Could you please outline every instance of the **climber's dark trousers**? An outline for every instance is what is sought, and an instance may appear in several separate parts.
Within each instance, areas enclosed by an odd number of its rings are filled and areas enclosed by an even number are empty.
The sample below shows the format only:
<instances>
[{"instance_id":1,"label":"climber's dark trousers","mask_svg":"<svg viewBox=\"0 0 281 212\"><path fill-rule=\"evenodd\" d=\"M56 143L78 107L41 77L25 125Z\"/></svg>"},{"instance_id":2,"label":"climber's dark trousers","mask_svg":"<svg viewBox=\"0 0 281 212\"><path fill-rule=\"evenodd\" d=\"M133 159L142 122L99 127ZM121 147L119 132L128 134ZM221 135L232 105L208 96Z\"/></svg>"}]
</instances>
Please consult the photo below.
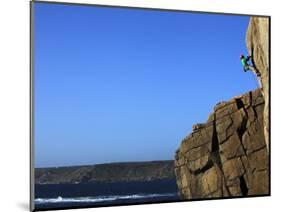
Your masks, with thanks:
<instances>
[{"instance_id":1,"label":"climber's dark trousers","mask_svg":"<svg viewBox=\"0 0 281 212\"><path fill-rule=\"evenodd\" d=\"M250 70L258 76L261 74L252 66L248 66L244 68L247 70Z\"/></svg>"}]
</instances>

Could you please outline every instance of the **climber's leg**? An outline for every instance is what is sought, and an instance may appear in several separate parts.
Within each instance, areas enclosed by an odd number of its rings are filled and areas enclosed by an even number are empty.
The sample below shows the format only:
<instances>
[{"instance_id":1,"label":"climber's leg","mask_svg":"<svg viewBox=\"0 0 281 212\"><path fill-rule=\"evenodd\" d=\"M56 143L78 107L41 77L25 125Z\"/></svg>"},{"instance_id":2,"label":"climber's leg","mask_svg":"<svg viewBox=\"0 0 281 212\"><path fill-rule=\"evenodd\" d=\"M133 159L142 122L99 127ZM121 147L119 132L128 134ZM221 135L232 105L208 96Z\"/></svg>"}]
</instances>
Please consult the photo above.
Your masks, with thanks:
<instances>
[{"instance_id":1,"label":"climber's leg","mask_svg":"<svg viewBox=\"0 0 281 212\"><path fill-rule=\"evenodd\" d=\"M248 66L248 70L249 69L252 71L259 77L261 76L260 72L257 72L259 71L252 66Z\"/></svg>"}]
</instances>

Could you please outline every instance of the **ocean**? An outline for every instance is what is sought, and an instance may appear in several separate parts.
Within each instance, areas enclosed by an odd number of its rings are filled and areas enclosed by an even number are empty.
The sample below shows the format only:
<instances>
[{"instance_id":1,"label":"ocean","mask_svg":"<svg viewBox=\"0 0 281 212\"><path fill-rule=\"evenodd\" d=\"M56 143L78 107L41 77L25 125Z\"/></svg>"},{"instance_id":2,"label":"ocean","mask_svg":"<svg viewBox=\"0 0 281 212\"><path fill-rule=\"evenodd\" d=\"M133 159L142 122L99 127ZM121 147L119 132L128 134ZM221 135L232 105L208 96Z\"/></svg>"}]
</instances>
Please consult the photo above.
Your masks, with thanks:
<instances>
[{"instance_id":1,"label":"ocean","mask_svg":"<svg viewBox=\"0 0 281 212\"><path fill-rule=\"evenodd\" d=\"M166 202L171 202L179 200L178 193L178 189L175 180L156 180L158 181L140 182L123 182L115 183L111 182L105 183L65 184L35 184L35 209L39 210L42 209L55 209L66 208L89 207L132 204Z\"/></svg>"}]
</instances>

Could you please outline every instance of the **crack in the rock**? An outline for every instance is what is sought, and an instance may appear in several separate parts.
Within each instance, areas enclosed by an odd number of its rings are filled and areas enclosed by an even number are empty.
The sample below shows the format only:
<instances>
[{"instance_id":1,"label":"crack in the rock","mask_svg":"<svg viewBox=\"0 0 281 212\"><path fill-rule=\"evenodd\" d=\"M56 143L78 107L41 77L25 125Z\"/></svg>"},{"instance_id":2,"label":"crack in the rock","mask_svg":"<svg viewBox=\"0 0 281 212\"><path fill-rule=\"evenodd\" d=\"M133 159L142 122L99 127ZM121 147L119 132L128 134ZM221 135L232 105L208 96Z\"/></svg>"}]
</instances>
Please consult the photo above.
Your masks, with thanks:
<instances>
[{"instance_id":1,"label":"crack in the rock","mask_svg":"<svg viewBox=\"0 0 281 212\"><path fill-rule=\"evenodd\" d=\"M243 144L242 139L243 136L247 129L248 115L248 114L245 108L244 109L244 105L242 101L238 103L240 107L244 110L245 114L245 116L243 116L242 121L240 124L240 125L237 130L237 133L241 144L245 153L246 153L246 149ZM238 105L237 106L238 108Z\"/></svg>"},{"instance_id":2,"label":"crack in the rock","mask_svg":"<svg viewBox=\"0 0 281 212\"><path fill-rule=\"evenodd\" d=\"M254 175L254 172L261 172L269 170L267 169L269 168L257 169L255 168L252 172Z\"/></svg>"},{"instance_id":3,"label":"crack in the rock","mask_svg":"<svg viewBox=\"0 0 281 212\"><path fill-rule=\"evenodd\" d=\"M235 99L235 100L237 107L238 110L242 108L244 108L244 104L242 100L239 98Z\"/></svg>"},{"instance_id":4,"label":"crack in the rock","mask_svg":"<svg viewBox=\"0 0 281 212\"><path fill-rule=\"evenodd\" d=\"M240 103L235 102L237 103L237 108L239 103L239 105L243 110L245 112L245 116L243 116L242 121L240 124L240 125L237 130L238 136L243 149L245 154L246 154L246 150L247 151L243 143L243 139L242 139L245 132L247 132L247 126L249 118L249 116L244 104L241 100L242 99L238 99L241 101L237 101Z\"/></svg>"},{"instance_id":5,"label":"crack in the rock","mask_svg":"<svg viewBox=\"0 0 281 212\"><path fill-rule=\"evenodd\" d=\"M227 134L228 132L228 130L232 127L233 123L233 119L231 118L230 117L231 122L228 127L227 127L225 131L226 131Z\"/></svg>"},{"instance_id":6,"label":"crack in the rock","mask_svg":"<svg viewBox=\"0 0 281 212\"><path fill-rule=\"evenodd\" d=\"M217 119L216 120L216 121L220 121L222 119L226 117L232 117L230 116L238 111L239 110L233 110L233 112L230 112L222 116ZM211 122L206 123L205 128L207 128L211 126L211 124L212 126L214 121L209 121ZM234 104L233 102L232 104ZM214 113L215 115L215 112Z\"/></svg>"},{"instance_id":7,"label":"crack in the rock","mask_svg":"<svg viewBox=\"0 0 281 212\"><path fill-rule=\"evenodd\" d=\"M199 148L209 143L208 142L208 141L205 142L197 146L195 146L189 149L182 153L186 155L187 154L191 151L197 148ZM200 157L199 156L199 158L200 158Z\"/></svg>"},{"instance_id":8,"label":"crack in the rock","mask_svg":"<svg viewBox=\"0 0 281 212\"><path fill-rule=\"evenodd\" d=\"M256 170L256 168L257 167L253 168L252 173L253 175Z\"/></svg>"},{"instance_id":9,"label":"crack in the rock","mask_svg":"<svg viewBox=\"0 0 281 212\"><path fill-rule=\"evenodd\" d=\"M228 130L233 126L233 122L232 118L230 118L231 122L227 127L225 130L226 135L227 135L225 139L219 142L219 144L222 144L226 142L233 134L232 132L230 135L228 135L228 134Z\"/></svg>"},{"instance_id":10,"label":"crack in the rock","mask_svg":"<svg viewBox=\"0 0 281 212\"><path fill-rule=\"evenodd\" d=\"M258 119L258 115L256 110L254 106L252 106L252 108L254 112L254 116L257 120Z\"/></svg>"},{"instance_id":11,"label":"crack in the rock","mask_svg":"<svg viewBox=\"0 0 281 212\"><path fill-rule=\"evenodd\" d=\"M230 134L230 135L220 142L220 145L224 144L227 140L228 141L231 136L233 136L233 134Z\"/></svg>"},{"instance_id":12,"label":"crack in the rock","mask_svg":"<svg viewBox=\"0 0 281 212\"><path fill-rule=\"evenodd\" d=\"M191 160L186 158L185 161L188 163L190 163L198 160L204 157L205 155L201 156L199 156L194 159ZM207 150L207 154L210 154L209 150Z\"/></svg>"},{"instance_id":13,"label":"crack in the rock","mask_svg":"<svg viewBox=\"0 0 281 212\"><path fill-rule=\"evenodd\" d=\"M240 189L243 196L247 196L248 192L248 188L245 180L243 176L241 176L239 177L240 185Z\"/></svg>"},{"instance_id":14,"label":"crack in the rock","mask_svg":"<svg viewBox=\"0 0 281 212\"><path fill-rule=\"evenodd\" d=\"M235 151L235 154L233 156L227 157L225 157L229 160L239 157L242 158L240 156L242 155L238 155L239 150L240 151L239 147L240 148L239 146ZM244 150L244 154L241 154L244 156L246 153L244 148L243 145L241 145Z\"/></svg>"},{"instance_id":15,"label":"crack in the rock","mask_svg":"<svg viewBox=\"0 0 281 212\"><path fill-rule=\"evenodd\" d=\"M201 174L206 172L208 170L213 167L214 164L212 160L210 158L208 161L203 167L192 172L191 173L195 175Z\"/></svg>"},{"instance_id":16,"label":"crack in the rock","mask_svg":"<svg viewBox=\"0 0 281 212\"><path fill-rule=\"evenodd\" d=\"M242 156L239 157L243 167L244 171L243 175L245 172L247 175L247 169L243 161ZM248 158L247 159L248 161Z\"/></svg>"},{"instance_id":17,"label":"crack in the rock","mask_svg":"<svg viewBox=\"0 0 281 212\"><path fill-rule=\"evenodd\" d=\"M267 147L266 146L264 143L264 145L258 148L249 150L248 151L247 155L250 155L263 149Z\"/></svg>"},{"instance_id":18,"label":"crack in the rock","mask_svg":"<svg viewBox=\"0 0 281 212\"><path fill-rule=\"evenodd\" d=\"M250 105L251 107L252 105L253 99L253 95L251 90L249 93Z\"/></svg>"},{"instance_id":19,"label":"crack in the rock","mask_svg":"<svg viewBox=\"0 0 281 212\"><path fill-rule=\"evenodd\" d=\"M212 144L211 155L214 161L212 162L216 163L221 173L223 179L224 185L226 189L228 196L231 196L231 194L228 187L227 187L225 178L222 166L222 163L219 150L219 143L217 134L216 123L216 113L214 113L213 131L212 140ZM221 185L222 187L224 186L222 185Z\"/></svg>"}]
</instances>

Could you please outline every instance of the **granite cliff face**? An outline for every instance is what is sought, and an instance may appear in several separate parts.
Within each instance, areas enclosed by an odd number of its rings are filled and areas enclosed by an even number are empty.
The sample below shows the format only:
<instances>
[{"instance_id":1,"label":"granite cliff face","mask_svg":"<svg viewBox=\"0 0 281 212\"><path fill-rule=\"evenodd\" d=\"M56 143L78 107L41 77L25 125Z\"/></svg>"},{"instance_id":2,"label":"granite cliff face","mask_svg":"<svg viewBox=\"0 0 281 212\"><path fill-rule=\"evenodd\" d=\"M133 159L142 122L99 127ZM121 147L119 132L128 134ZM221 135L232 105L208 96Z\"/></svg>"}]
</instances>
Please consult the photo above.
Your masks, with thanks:
<instances>
[{"instance_id":1,"label":"granite cliff face","mask_svg":"<svg viewBox=\"0 0 281 212\"><path fill-rule=\"evenodd\" d=\"M193 132L183 140L180 147L176 153L175 164L175 170L180 197L184 199L192 199L218 197L245 196L250 195L260 195L269 193L269 181L268 158L263 128L263 123L264 99L259 89L234 98L227 102L222 102L216 105L213 112L209 117L207 122L203 124L198 124L193 126Z\"/></svg>"},{"instance_id":2,"label":"granite cliff face","mask_svg":"<svg viewBox=\"0 0 281 212\"><path fill-rule=\"evenodd\" d=\"M264 128L265 140L267 145L267 149L269 149L269 92L269 18L252 17L250 20L247 32L246 39L246 43L249 55L252 55L254 64L255 66L261 74L260 82L263 95L265 100L264 115Z\"/></svg>"},{"instance_id":3,"label":"granite cliff face","mask_svg":"<svg viewBox=\"0 0 281 212\"><path fill-rule=\"evenodd\" d=\"M191 199L214 198L240 196L265 195L269 194L269 103L269 42L268 38L269 28L269 18L257 18L255 17L250 19L246 39L246 43L249 53L252 57L255 66L261 74L259 80L261 88L236 97L226 102L220 102L215 106L206 123L197 124L193 126L193 132L183 139L179 148L176 152L175 159L175 173L179 190L179 194L182 199Z\"/></svg>"}]
</instances>

